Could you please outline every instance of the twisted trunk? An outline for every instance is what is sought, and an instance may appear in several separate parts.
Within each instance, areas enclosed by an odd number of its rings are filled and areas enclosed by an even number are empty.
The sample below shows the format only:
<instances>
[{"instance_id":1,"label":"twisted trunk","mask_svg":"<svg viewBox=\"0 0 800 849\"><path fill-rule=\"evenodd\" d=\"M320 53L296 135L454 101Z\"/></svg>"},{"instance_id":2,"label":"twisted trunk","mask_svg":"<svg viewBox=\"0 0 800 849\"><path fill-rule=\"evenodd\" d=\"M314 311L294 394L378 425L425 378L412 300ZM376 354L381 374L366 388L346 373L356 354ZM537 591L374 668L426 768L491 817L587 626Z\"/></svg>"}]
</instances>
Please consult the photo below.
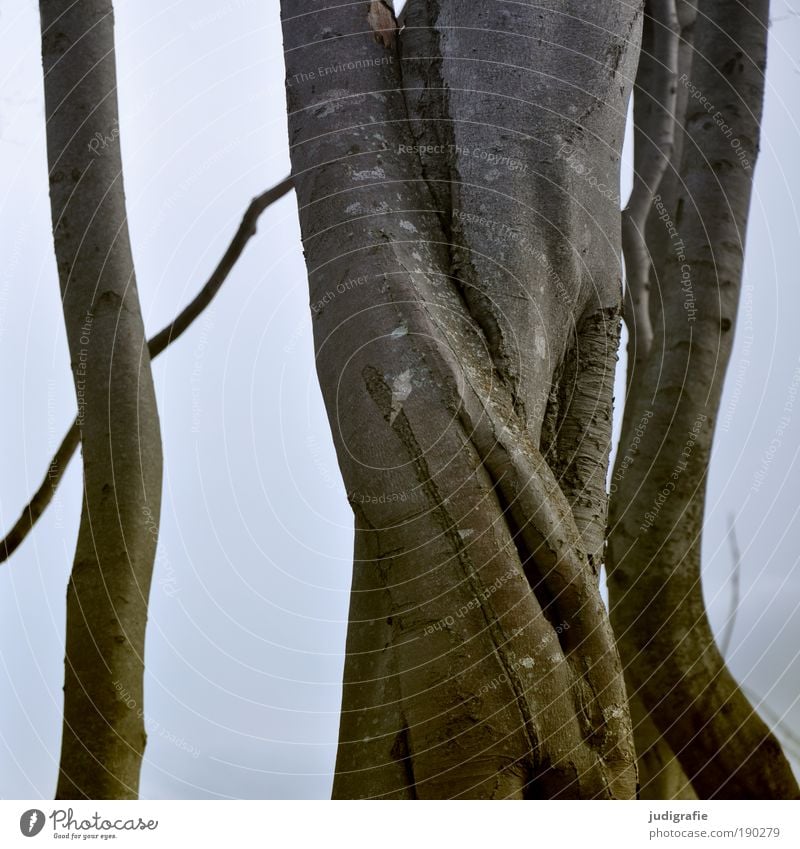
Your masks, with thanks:
<instances>
[{"instance_id":1,"label":"twisted trunk","mask_svg":"<svg viewBox=\"0 0 800 849\"><path fill-rule=\"evenodd\" d=\"M318 372L341 469L356 518L354 569L335 797L632 797L636 781L629 715L619 659L597 586L606 518L605 486L620 313L618 177L620 147L641 16L619 4L536 6L408 2L401 33L383 3L336 4L317 0L298 13L295 4L282 3L292 164L309 278Z\"/></svg>"}]
</instances>

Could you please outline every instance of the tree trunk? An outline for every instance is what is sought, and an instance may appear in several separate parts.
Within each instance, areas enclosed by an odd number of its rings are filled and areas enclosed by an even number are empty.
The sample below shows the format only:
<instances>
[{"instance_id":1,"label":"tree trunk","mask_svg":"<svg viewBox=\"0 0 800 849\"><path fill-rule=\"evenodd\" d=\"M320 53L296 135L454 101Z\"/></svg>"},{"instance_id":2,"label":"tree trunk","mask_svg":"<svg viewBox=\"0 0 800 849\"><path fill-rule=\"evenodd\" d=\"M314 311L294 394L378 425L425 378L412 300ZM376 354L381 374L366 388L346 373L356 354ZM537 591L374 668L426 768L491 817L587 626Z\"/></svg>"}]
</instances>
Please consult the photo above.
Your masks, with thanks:
<instances>
[{"instance_id":1,"label":"tree trunk","mask_svg":"<svg viewBox=\"0 0 800 849\"><path fill-rule=\"evenodd\" d=\"M317 0L303 7L282 3L291 153L309 281L318 372L341 469L356 518L354 570L335 796L423 798L632 797L636 781L630 722L621 668L596 580L603 556L613 377L618 345L620 299L619 153L641 22L640 11L620 4L571 2L533 7L410 0L400 34L386 3L339 4Z\"/></svg>"},{"instance_id":2,"label":"tree trunk","mask_svg":"<svg viewBox=\"0 0 800 849\"><path fill-rule=\"evenodd\" d=\"M628 674L652 721L671 748L700 798L795 798L799 789L778 743L755 712L728 671L716 645L707 619L701 588L701 538L708 465L724 374L730 356L741 282L744 244L763 97L768 11L767 0L750 0L734 5L724 0L699 0L692 67L678 78L686 106L679 177L671 186L675 201L651 227L665 226L667 236L660 235L661 285L653 345L645 361L636 365L626 409L612 501L609 547L609 581L614 627Z\"/></svg>"},{"instance_id":3,"label":"tree trunk","mask_svg":"<svg viewBox=\"0 0 800 849\"><path fill-rule=\"evenodd\" d=\"M634 140L634 186L623 216L623 252L626 259L626 284L625 317L628 330L627 381L628 395L636 382L652 346L653 328L661 315L659 276L663 273L667 252L671 249L668 228L653 208L673 210L679 180L684 136L683 124L689 90L678 82L680 75L690 73L697 0L647 0L640 55L633 96ZM630 674L626 673L639 772L639 797L643 799L697 798L690 783L668 744L660 734L642 703ZM627 447L620 450L611 487L612 496L627 468ZM633 430L634 439L643 426L640 422ZM625 437L630 435L630 423L626 421Z\"/></svg>"},{"instance_id":4,"label":"tree trunk","mask_svg":"<svg viewBox=\"0 0 800 849\"><path fill-rule=\"evenodd\" d=\"M84 479L83 508L73 569L68 587L63 736L57 798L136 798L145 739L142 694L145 623L160 511L162 461L158 415L128 236L119 141L112 6L110 0L50 0L40 3L52 222L66 327L78 403Z\"/></svg>"}]
</instances>

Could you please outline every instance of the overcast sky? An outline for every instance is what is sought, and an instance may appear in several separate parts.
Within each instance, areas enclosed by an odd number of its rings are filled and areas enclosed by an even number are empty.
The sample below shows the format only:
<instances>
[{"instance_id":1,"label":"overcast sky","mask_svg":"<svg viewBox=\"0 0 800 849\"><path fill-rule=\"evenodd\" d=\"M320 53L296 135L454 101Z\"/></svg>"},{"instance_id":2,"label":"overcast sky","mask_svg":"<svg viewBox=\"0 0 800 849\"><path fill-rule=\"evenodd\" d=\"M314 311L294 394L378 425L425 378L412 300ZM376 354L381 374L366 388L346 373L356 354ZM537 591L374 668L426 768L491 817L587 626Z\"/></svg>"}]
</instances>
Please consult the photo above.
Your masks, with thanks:
<instances>
[{"instance_id":1,"label":"overcast sky","mask_svg":"<svg viewBox=\"0 0 800 849\"><path fill-rule=\"evenodd\" d=\"M307 290L294 197L290 194L263 216L258 235L205 316L154 365L165 452L164 503L146 652L146 710L149 738L141 784L142 797L327 797L334 763L351 562L352 525L314 372ZM743 301L712 465L704 551L706 596L715 628L723 628L731 595L727 516L733 512L743 555L743 596L729 661L735 674L800 734L800 567L800 353L799 219L793 196L799 196L800 22L786 2L774 1L762 144L751 219ZM115 5L122 139L129 218L143 311L149 335L167 323L201 286L221 255L251 198L289 172L278 0L119 0ZM41 480L75 409L50 229L37 4L29 0L3 0L0 10L0 522L4 534ZM0 797L53 797L61 731L65 594L80 512L80 470L76 459L49 510L20 550L0 570Z\"/></svg>"}]
</instances>

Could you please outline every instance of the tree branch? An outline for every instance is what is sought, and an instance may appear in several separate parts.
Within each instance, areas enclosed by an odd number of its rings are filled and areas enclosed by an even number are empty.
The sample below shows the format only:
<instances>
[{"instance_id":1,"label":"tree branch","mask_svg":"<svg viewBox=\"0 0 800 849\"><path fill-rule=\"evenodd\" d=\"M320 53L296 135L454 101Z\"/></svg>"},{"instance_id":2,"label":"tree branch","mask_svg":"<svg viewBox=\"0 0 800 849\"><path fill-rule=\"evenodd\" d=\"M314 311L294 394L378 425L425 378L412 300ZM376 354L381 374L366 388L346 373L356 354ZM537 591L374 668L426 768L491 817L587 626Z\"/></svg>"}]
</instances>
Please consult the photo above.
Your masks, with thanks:
<instances>
[{"instance_id":1,"label":"tree branch","mask_svg":"<svg viewBox=\"0 0 800 849\"><path fill-rule=\"evenodd\" d=\"M727 658L731 643L741 599L741 575L742 557L736 534L734 517L732 513L729 517L729 541L732 559L731 602L730 611L723 635L720 640L720 651L723 657Z\"/></svg>"},{"instance_id":2,"label":"tree branch","mask_svg":"<svg viewBox=\"0 0 800 849\"><path fill-rule=\"evenodd\" d=\"M233 238L209 279L195 297L174 320L148 341L148 347L151 359L155 358L183 334L212 301L241 255L250 239L256 232L257 221L264 211L290 191L293 185L292 178L288 176L281 181L251 201ZM0 563L5 562L22 543L49 505L80 442L80 431L75 418L52 459L43 481L8 534L0 542Z\"/></svg>"},{"instance_id":3,"label":"tree branch","mask_svg":"<svg viewBox=\"0 0 800 849\"><path fill-rule=\"evenodd\" d=\"M636 79L634 106L635 119L634 184L626 209L622 213L622 244L626 268L625 317L629 332L629 375L635 363L645 360L652 343L653 333L649 307L649 282L651 261L646 240L645 229L652 204L670 160L675 139L677 86L680 29L675 0L647 0L643 47Z\"/></svg>"}]
</instances>

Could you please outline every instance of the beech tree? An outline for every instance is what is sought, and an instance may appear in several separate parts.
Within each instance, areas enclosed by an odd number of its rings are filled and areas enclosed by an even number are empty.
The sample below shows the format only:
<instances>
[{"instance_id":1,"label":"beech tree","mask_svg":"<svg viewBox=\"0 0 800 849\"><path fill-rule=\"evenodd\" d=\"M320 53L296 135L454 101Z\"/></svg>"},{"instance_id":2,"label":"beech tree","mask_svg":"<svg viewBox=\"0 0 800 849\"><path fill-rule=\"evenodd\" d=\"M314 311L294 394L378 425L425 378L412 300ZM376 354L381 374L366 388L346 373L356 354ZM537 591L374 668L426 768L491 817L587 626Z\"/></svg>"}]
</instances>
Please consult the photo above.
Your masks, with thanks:
<instances>
[{"instance_id":1,"label":"beech tree","mask_svg":"<svg viewBox=\"0 0 800 849\"><path fill-rule=\"evenodd\" d=\"M677 15L648 18L640 72L641 88L655 93L637 113L639 160L670 159L661 186L643 163L632 196L657 194L648 221L638 221L639 245L645 244L657 298L647 298L645 267L639 308L631 312L629 357L630 384L616 469L620 472L612 501L608 557L613 624L632 690L638 694L659 733L655 750L642 734L637 750L656 756L645 761L642 778L656 798L675 786L676 771L670 764L670 747L698 797L789 798L798 796L797 783L777 743L727 670L708 623L702 594L700 559L705 490L712 440L735 327L754 164L757 156L763 94L769 2L679 2ZM652 3L654 9L672 5Z\"/></svg>"},{"instance_id":2,"label":"beech tree","mask_svg":"<svg viewBox=\"0 0 800 849\"><path fill-rule=\"evenodd\" d=\"M123 686L141 705L144 636L160 506L162 459L157 409L128 236L119 146L110 146L99 156L90 141L118 131L112 7L108 0L92 0L80 3L47 1L40 4L50 192L55 249L78 407L78 421L83 454L83 509L73 569L68 588L63 737L57 798L124 798L137 796L140 763L145 743L143 716L120 701L115 685Z\"/></svg>"},{"instance_id":3,"label":"beech tree","mask_svg":"<svg viewBox=\"0 0 800 849\"><path fill-rule=\"evenodd\" d=\"M181 314L148 342L145 337L128 234L120 146L106 143L119 137L112 3L108 0L88 0L82 3L45 1L40 4L49 173L54 242L79 413L60 446L40 488L2 544L2 559L7 559L46 508L78 443L83 453L83 508L74 564L68 590L63 733L57 798L136 798L145 743L143 696L144 642L149 595L158 535L162 466L160 433L150 362L185 331L215 296L252 235L261 212L291 189L288 179L254 199L229 247L209 280Z\"/></svg>"},{"instance_id":4,"label":"beech tree","mask_svg":"<svg viewBox=\"0 0 800 849\"><path fill-rule=\"evenodd\" d=\"M145 738L141 706L145 623L160 509L161 446L150 364L214 297L271 202L295 187L307 268L318 376L355 524L352 589L334 796L341 798L795 798L799 789L780 747L726 668L709 627L701 591L700 544L710 450L735 324L752 179L758 149L768 21L767 0L654 0L631 4L569 0L531 4L409 0L398 21L389 2L281 2L292 176L254 200L212 277L176 321L146 341L128 237L119 147L91 143L118 131L111 0L40 2L53 232L79 412L44 483L0 547L5 560L31 531L79 443L83 451L84 507L67 604L65 707L58 798L135 798ZM608 493L614 382L623 316L628 330L628 384L620 443ZM631 93L634 113L634 189L620 211L620 156ZM599 591L606 566L611 613Z\"/></svg>"},{"instance_id":5,"label":"beech tree","mask_svg":"<svg viewBox=\"0 0 800 849\"><path fill-rule=\"evenodd\" d=\"M356 517L354 570L335 796L628 798L636 793L635 735L647 794L794 798L799 790L779 746L737 687L716 648L703 606L699 566L704 487L725 364L730 353L763 94L768 2L694 2L495 4L409 1L399 23L386 2L343 5L282 3L292 164L308 271L318 372L343 476ZM617 647L597 586L606 551L606 482L621 303L621 247L625 247L629 388L607 550L613 618L638 722L634 735ZM624 122L644 29L635 96L635 183L622 216L616 195Z\"/></svg>"}]
</instances>

